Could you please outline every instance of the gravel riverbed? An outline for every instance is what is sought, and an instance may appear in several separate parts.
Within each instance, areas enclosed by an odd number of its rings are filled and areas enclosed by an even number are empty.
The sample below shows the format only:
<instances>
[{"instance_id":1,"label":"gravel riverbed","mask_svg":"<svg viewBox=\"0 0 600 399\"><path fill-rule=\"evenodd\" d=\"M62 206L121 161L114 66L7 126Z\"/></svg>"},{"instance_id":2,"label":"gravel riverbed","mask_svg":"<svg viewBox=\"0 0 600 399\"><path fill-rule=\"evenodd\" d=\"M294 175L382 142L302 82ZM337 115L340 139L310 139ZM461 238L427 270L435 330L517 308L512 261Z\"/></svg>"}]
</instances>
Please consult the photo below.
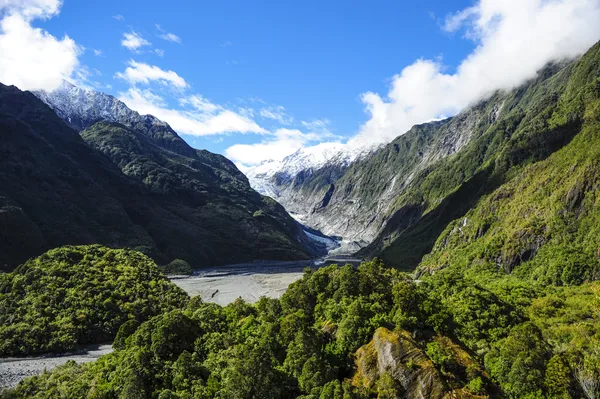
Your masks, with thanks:
<instances>
[{"instance_id":1,"label":"gravel riverbed","mask_svg":"<svg viewBox=\"0 0 600 399\"><path fill-rule=\"evenodd\" d=\"M60 355L53 355L34 357L10 358L0 358L0 389L10 387L16 386L18 382L27 377L40 374L45 370L50 370L65 363L70 360L74 360L78 363L90 362L99 358L99 357L112 351L112 345L96 345L89 347L85 350L75 353Z\"/></svg>"}]
</instances>

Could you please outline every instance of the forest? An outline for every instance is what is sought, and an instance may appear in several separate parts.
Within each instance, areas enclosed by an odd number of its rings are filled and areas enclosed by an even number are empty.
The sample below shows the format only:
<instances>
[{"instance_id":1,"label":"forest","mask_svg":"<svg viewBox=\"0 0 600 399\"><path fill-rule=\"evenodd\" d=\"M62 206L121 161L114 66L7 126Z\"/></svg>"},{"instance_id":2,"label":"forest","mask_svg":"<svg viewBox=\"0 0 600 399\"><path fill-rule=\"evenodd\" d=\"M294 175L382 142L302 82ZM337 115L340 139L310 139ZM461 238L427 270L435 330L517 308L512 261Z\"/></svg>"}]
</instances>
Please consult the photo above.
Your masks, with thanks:
<instances>
[{"instance_id":1,"label":"forest","mask_svg":"<svg viewBox=\"0 0 600 399\"><path fill-rule=\"evenodd\" d=\"M90 364L69 363L55 370L23 381L16 389L0 394L4 398L261 398L358 398L435 397L581 398L600 375L600 283L563 286L532 286L511 275L471 279L452 267L416 280L375 260L357 267L332 265L318 270L307 269L302 279L293 284L280 299L263 298L254 305L239 300L224 307L201 301L197 296L185 302L174 292L179 304L145 321L131 317L119 327L114 343L115 351Z\"/></svg>"}]
</instances>

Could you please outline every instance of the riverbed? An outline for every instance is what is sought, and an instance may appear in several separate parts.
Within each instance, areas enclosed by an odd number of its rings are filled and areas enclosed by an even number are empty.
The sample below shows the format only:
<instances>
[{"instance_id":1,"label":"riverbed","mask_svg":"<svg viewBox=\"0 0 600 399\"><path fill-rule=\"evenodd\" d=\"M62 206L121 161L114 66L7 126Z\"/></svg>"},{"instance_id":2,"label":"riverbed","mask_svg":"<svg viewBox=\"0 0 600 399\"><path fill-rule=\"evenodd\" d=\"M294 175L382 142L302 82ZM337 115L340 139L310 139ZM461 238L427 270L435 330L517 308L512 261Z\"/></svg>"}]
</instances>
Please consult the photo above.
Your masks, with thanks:
<instances>
[{"instance_id":1,"label":"riverbed","mask_svg":"<svg viewBox=\"0 0 600 399\"><path fill-rule=\"evenodd\" d=\"M216 303L224 306L240 298L253 304L263 296L274 298L279 298L285 291L290 284L302 278L304 267L314 267L313 261L304 261L302 262L254 262L207 269L196 272L193 276L172 278L171 281L188 293L191 297L200 296L203 301Z\"/></svg>"},{"instance_id":2,"label":"riverbed","mask_svg":"<svg viewBox=\"0 0 600 399\"><path fill-rule=\"evenodd\" d=\"M99 357L112 351L112 345L94 345L76 353L56 355L49 355L34 357L8 358L0 358L0 389L10 387L16 386L18 382L27 377L40 374L45 370L51 370L61 365L65 364L68 360L73 360L78 363L83 363L95 361Z\"/></svg>"},{"instance_id":3,"label":"riverbed","mask_svg":"<svg viewBox=\"0 0 600 399\"><path fill-rule=\"evenodd\" d=\"M281 297L290 284L302 278L306 266L315 269L336 262L342 264L347 263L358 264L360 260L347 257L341 257L318 261L302 261L284 262L274 261L254 262L208 269L196 272L194 276L173 278L170 280L192 296L200 296L204 302L212 302L224 306L240 298L250 303L256 302L263 296L273 298Z\"/></svg>"}]
</instances>

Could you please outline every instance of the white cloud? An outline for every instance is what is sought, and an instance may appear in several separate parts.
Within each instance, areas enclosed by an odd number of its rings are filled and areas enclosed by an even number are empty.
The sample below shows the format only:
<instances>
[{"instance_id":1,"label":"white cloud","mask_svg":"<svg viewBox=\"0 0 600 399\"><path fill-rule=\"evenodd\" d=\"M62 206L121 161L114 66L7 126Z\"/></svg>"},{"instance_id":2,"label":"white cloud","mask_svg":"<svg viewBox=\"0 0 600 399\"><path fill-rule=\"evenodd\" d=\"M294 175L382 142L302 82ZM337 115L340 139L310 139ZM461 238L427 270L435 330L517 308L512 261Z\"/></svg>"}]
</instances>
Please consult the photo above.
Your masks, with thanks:
<instances>
[{"instance_id":1,"label":"white cloud","mask_svg":"<svg viewBox=\"0 0 600 399\"><path fill-rule=\"evenodd\" d=\"M278 161L311 144L315 150L314 154L320 153L327 148L339 148L342 144L338 141L319 142L325 140L340 139L328 130L329 121L319 120L301 123L308 130L304 132L298 129L281 128L267 134L261 142L252 144L236 144L226 149L225 154L228 158L235 162L241 169L247 170L248 167L256 165L264 161L269 160Z\"/></svg>"},{"instance_id":2,"label":"white cloud","mask_svg":"<svg viewBox=\"0 0 600 399\"><path fill-rule=\"evenodd\" d=\"M79 64L78 59L80 48L72 39L65 35L62 39L58 39L42 29L32 27L31 22L35 19L48 19L59 13L61 2L58 0L0 0L0 14L2 18L0 22L0 81L6 84L13 84L24 90L42 89L52 90L60 85L62 80L71 76Z\"/></svg>"},{"instance_id":3,"label":"white cloud","mask_svg":"<svg viewBox=\"0 0 600 399\"><path fill-rule=\"evenodd\" d=\"M226 41L221 44L219 45L222 47L227 47L232 46L232 42L230 41Z\"/></svg>"},{"instance_id":4,"label":"white cloud","mask_svg":"<svg viewBox=\"0 0 600 399\"><path fill-rule=\"evenodd\" d=\"M330 121L326 119L316 119L311 121L301 121L301 123L304 127L310 131L314 132L318 132L324 136L333 136L329 129Z\"/></svg>"},{"instance_id":5,"label":"white cloud","mask_svg":"<svg viewBox=\"0 0 600 399\"><path fill-rule=\"evenodd\" d=\"M264 134L268 132L259 126L256 122L235 112L213 104L199 96L192 95L179 102L187 108L179 109L169 108L164 99L148 90L141 90L133 86L126 92L119 94L119 98L131 108L143 114L150 114L170 124L173 129L180 133L197 136L205 136L236 132L241 133L249 133Z\"/></svg>"},{"instance_id":6,"label":"white cloud","mask_svg":"<svg viewBox=\"0 0 600 399\"><path fill-rule=\"evenodd\" d=\"M255 144L236 144L226 149L225 156L238 164L241 164L244 169L249 165L256 165L265 160L280 160L308 144L320 139L319 136L313 133L304 133L296 129L281 128L270 134L267 139Z\"/></svg>"},{"instance_id":7,"label":"white cloud","mask_svg":"<svg viewBox=\"0 0 600 399\"><path fill-rule=\"evenodd\" d=\"M155 49L154 51L159 57L163 57L165 53L165 51L161 49Z\"/></svg>"},{"instance_id":8,"label":"white cloud","mask_svg":"<svg viewBox=\"0 0 600 399\"><path fill-rule=\"evenodd\" d=\"M38 18L49 18L57 14L58 14L62 1L60 0L0 0L0 11L10 14L20 14L25 20L30 20Z\"/></svg>"},{"instance_id":9,"label":"white cloud","mask_svg":"<svg viewBox=\"0 0 600 399\"><path fill-rule=\"evenodd\" d=\"M118 21L124 21L125 19L123 15L119 14L112 16L112 18Z\"/></svg>"},{"instance_id":10,"label":"white cloud","mask_svg":"<svg viewBox=\"0 0 600 399\"><path fill-rule=\"evenodd\" d=\"M600 2L596 0L480 0L476 5L448 17L444 29L451 32L464 28L468 37L476 41L478 47L462 61L454 74L444 73L441 61L420 59L393 77L390 89L385 97L369 92L361 96L371 118L362 126L359 133L348 143L358 146L387 142L406 131L415 124L435 119L443 115L452 115L477 101L485 98L497 90L514 88L528 79L535 77L537 71L550 61L574 57L584 52L600 38Z\"/></svg>"},{"instance_id":11,"label":"white cloud","mask_svg":"<svg viewBox=\"0 0 600 399\"><path fill-rule=\"evenodd\" d=\"M160 24L155 24L156 29L162 33L158 35L158 36L163 39L168 41L177 43L181 43L181 41L180 37L172 33L165 31Z\"/></svg>"},{"instance_id":12,"label":"white cloud","mask_svg":"<svg viewBox=\"0 0 600 399\"><path fill-rule=\"evenodd\" d=\"M151 45L151 43L145 39L139 34L132 30L131 32L123 34L123 38L121 42L122 46L123 46L130 50L134 52L138 52L140 47L147 46Z\"/></svg>"},{"instance_id":13,"label":"white cloud","mask_svg":"<svg viewBox=\"0 0 600 399\"><path fill-rule=\"evenodd\" d=\"M161 38L168 41L177 43L181 43L181 41L180 37L172 33L165 33L158 36Z\"/></svg>"},{"instance_id":14,"label":"white cloud","mask_svg":"<svg viewBox=\"0 0 600 399\"><path fill-rule=\"evenodd\" d=\"M118 72L115 77L126 81L133 85L140 83L148 84L152 81L157 81L165 85L170 85L176 88L181 89L188 87L187 82L175 72L171 70L166 71L156 66L146 64L130 60L127 67L124 72Z\"/></svg>"},{"instance_id":15,"label":"white cloud","mask_svg":"<svg viewBox=\"0 0 600 399\"><path fill-rule=\"evenodd\" d=\"M97 49L93 49L93 52L95 56L101 56L103 54L102 50Z\"/></svg>"},{"instance_id":16,"label":"white cloud","mask_svg":"<svg viewBox=\"0 0 600 399\"><path fill-rule=\"evenodd\" d=\"M222 107L211 102L200 95L191 95L191 96L184 98L179 101L182 106L191 106L202 113L207 114L213 114L223 109Z\"/></svg>"},{"instance_id":17,"label":"white cloud","mask_svg":"<svg viewBox=\"0 0 600 399\"><path fill-rule=\"evenodd\" d=\"M278 122L283 125L288 125L294 122L294 118L286 114L284 106L278 105L276 106L272 106L264 107L259 110L259 115L264 118L274 120Z\"/></svg>"}]
</instances>

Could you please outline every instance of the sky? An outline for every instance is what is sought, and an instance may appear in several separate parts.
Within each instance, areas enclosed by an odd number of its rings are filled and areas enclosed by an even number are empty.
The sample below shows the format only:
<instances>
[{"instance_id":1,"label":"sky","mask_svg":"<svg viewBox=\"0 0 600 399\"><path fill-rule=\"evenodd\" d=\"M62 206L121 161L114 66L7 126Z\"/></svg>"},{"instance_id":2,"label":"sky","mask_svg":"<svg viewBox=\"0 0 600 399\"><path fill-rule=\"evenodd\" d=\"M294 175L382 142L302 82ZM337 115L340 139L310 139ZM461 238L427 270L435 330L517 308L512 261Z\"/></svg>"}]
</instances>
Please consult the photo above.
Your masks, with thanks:
<instances>
[{"instance_id":1,"label":"sky","mask_svg":"<svg viewBox=\"0 0 600 399\"><path fill-rule=\"evenodd\" d=\"M499 90L510 89L531 78L549 61L578 56L600 39L600 0L522 0L326 1L185 1L0 0L0 82L24 89L55 89L64 78L80 86L112 94L140 113L149 113L169 123L190 145L226 155L243 169L269 159L279 159L301 148L323 143L338 143L349 148L364 148L388 142L415 124L450 116Z\"/></svg>"}]
</instances>

